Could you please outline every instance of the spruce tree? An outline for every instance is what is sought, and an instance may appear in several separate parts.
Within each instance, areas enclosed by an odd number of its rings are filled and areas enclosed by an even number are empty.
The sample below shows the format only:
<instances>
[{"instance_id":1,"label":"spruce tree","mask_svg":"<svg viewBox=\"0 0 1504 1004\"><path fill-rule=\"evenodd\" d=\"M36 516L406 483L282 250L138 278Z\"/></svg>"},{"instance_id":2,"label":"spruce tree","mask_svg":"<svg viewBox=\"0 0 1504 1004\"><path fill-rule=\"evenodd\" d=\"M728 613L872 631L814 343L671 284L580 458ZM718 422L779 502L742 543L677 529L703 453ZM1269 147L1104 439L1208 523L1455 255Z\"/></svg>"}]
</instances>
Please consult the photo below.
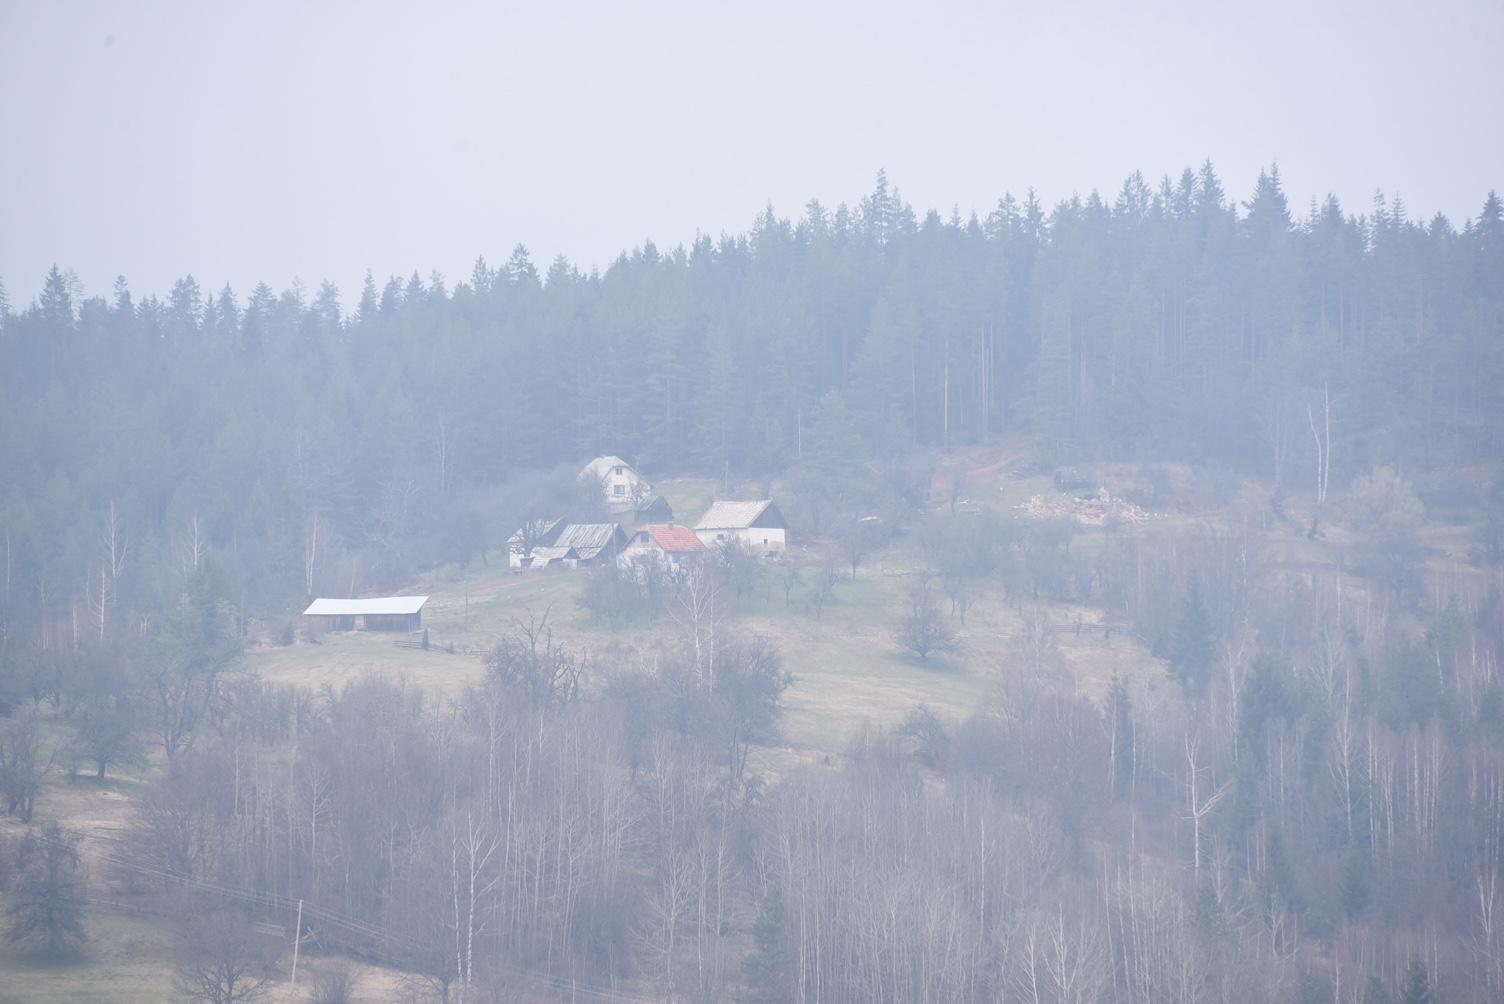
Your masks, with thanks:
<instances>
[{"instance_id":1,"label":"spruce tree","mask_svg":"<svg viewBox=\"0 0 1504 1004\"><path fill-rule=\"evenodd\" d=\"M54 821L45 825L40 836L29 834L22 842L18 855L18 878L6 904L9 922L6 934L7 941L51 959L62 958L77 950L87 939L83 924L85 884L75 838Z\"/></svg>"},{"instance_id":2,"label":"spruce tree","mask_svg":"<svg viewBox=\"0 0 1504 1004\"><path fill-rule=\"evenodd\" d=\"M753 928L754 949L745 959L742 966L746 992L741 999L749 1004L778 1004L792 999L791 984L793 964L787 941L783 898L780 888L776 884L764 898L759 916Z\"/></svg>"},{"instance_id":3,"label":"spruce tree","mask_svg":"<svg viewBox=\"0 0 1504 1004\"><path fill-rule=\"evenodd\" d=\"M1199 694L1209 680L1214 656L1214 642L1210 617L1202 599L1198 580L1192 577L1184 607L1174 638L1170 662L1172 671L1188 693Z\"/></svg>"},{"instance_id":4,"label":"spruce tree","mask_svg":"<svg viewBox=\"0 0 1504 1004\"><path fill-rule=\"evenodd\" d=\"M1357 845L1349 848L1345 858L1339 886L1340 901L1343 915L1351 920L1359 917L1366 911L1370 896L1367 859Z\"/></svg>"},{"instance_id":5,"label":"spruce tree","mask_svg":"<svg viewBox=\"0 0 1504 1004\"><path fill-rule=\"evenodd\" d=\"M1400 1004L1436 1004L1437 999L1430 983L1427 969L1420 961L1412 960L1407 967Z\"/></svg>"}]
</instances>

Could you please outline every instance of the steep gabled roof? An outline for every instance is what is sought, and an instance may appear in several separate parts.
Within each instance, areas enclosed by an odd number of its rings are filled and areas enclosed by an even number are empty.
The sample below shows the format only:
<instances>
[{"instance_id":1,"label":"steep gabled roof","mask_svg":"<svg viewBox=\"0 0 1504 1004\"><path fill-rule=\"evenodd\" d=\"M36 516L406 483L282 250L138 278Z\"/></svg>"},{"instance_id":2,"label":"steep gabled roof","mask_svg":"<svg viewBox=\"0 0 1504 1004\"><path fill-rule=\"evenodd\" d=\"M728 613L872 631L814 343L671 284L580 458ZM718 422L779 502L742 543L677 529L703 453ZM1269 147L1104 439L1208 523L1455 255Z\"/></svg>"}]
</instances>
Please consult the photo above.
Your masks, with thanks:
<instances>
[{"instance_id":1,"label":"steep gabled roof","mask_svg":"<svg viewBox=\"0 0 1504 1004\"><path fill-rule=\"evenodd\" d=\"M662 550L669 553L689 553L702 552L708 550L691 529L683 526L671 524L650 524L642 528Z\"/></svg>"},{"instance_id":2,"label":"steep gabled roof","mask_svg":"<svg viewBox=\"0 0 1504 1004\"><path fill-rule=\"evenodd\" d=\"M744 529L752 526L772 504L770 499L747 501L714 501L709 509L696 524L695 529L700 530Z\"/></svg>"},{"instance_id":3,"label":"steep gabled roof","mask_svg":"<svg viewBox=\"0 0 1504 1004\"><path fill-rule=\"evenodd\" d=\"M428 596L396 596L388 597L358 599L346 598L316 598L305 611L303 615L316 616L388 616L417 614L427 602Z\"/></svg>"},{"instance_id":4,"label":"steep gabled roof","mask_svg":"<svg viewBox=\"0 0 1504 1004\"><path fill-rule=\"evenodd\" d=\"M612 455L605 455L592 460L583 467L579 474L582 479L588 476L598 478L604 478L615 466L622 466L635 472L631 465L618 456Z\"/></svg>"}]
</instances>

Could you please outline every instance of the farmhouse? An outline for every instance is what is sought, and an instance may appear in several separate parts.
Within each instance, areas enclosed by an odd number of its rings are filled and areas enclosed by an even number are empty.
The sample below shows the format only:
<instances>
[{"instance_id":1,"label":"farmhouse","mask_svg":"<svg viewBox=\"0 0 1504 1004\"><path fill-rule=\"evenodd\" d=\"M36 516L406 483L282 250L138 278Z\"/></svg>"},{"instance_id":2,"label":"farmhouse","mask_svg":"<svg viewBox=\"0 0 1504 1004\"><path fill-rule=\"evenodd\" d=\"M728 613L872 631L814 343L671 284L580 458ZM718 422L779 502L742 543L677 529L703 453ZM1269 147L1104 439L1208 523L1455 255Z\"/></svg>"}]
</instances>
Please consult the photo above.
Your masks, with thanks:
<instances>
[{"instance_id":1,"label":"farmhouse","mask_svg":"<svg viewBox=\"0 0 1504 1004\"><path fill-rule=\"evenodd\" d=\"M710 548L735 543L745 546L754 553L766 556L782 554L786 548L787 524L777 506L771 500L715 501L694 527L694 531L699 540Z\"/></svg>"},{"instance_id":2,"label":"farmhouse","mask_svg":"<svg viewBox=\"0 0 1504 1004\"><path fill-rule=\"evenodd\" d=\"M686 562L708 553L708 549L692 530L683 526L668 524L648 524L635 532L618 560L625 568L640 563L657 563L672 571L678 571Z\"/></svg>"},{"instance_id":3,"label":"farmhouse","mask_svg":"<svg viewBox=\"0 0 1504 1004\"><path fill-rule=\"evenodd\" d=\"M604 501L613 512L633 511L648 503L652 495L652 484L643 479L632 467L619 457L611 455L594 458L581 470L579 477L582 481L593 480L600 485Z\"/></svg>"},{"instance_id":4,"label":"farmhouse","mask_svg":"<svg viewBox=\"0 0 1504 1004\"><path fill-rule=\"evenodd\" d=\"M428 596L396 596L364 599L316 598L303 613L310 626L325 631L351 631L359 629L371 631L416 631L422 629L422 609L428 600Z\"/></svg>"},{"instance_id":5,"label":"farmhouse","mask_svg":"<svg viewBox=\"0 0 1504 1004\"><path fill-rule=\"evenodd\" d=\"M615 560L627 543L626 537L619 524L614 523L596 524L571 524L565 527L553 543L552 547L574 553L560 557L561 563L569 567L588 567L598 564L605 564Z\"/></svg>"}]
</instances>

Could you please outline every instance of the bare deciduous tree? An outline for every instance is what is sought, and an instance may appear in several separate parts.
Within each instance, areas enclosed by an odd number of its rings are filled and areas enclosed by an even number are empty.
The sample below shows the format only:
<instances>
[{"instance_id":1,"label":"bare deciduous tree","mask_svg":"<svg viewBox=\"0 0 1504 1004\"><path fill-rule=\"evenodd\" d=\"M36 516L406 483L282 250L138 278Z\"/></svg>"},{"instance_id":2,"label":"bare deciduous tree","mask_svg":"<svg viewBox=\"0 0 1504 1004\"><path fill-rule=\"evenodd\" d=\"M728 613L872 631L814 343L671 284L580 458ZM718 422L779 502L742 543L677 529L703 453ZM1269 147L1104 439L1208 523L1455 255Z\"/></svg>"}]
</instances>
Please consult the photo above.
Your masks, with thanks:
<instances>
[{"instance_id":1,"label":"bare deciduous tree","mask_svg":"<svg viewBox=\"0 0 1504 1004\"><path fill-rule=\"evenodd\" d=\"M266 975L267 961L265 948L240 920L220 911L191 911L178 945L179 958L173 982L176 993L182 1000L204 1004L238 1004L263 999L271 988Z\"/></svg>"},{"instance_id":2,"label":"bare deciduous tree","mask_svg":"<svg viewBox=\"0 0 1504 1004\"><path fill-rule=\"evenodd\" d=\"M587 667L588 659L575 653L555 638L549 619L551 608L546 608L541 616L529 610L526 620L514 619L512 632L497 643L485 659L491 677L504 685L517 688L537 707L555 707L567 704L576 694L580 677Z\"/></svg>"},{"instance_id":3,"label":"bare deciduous tree","mask_svg":"<svg viewBox=\"0 0 1504 1004\"><path fill-rule=\"evenodd\" d=\"M900 620L896 636L900 646L923 661L927 661L932 653L953 651L959 646L956 635L935 602L927 586L920 586L910 590L906 600L905 612Z\"/></svg>"},{"instance_id":4,"label":"bare deciduous tree","mask_svg":"<svg viewBox=\"0 0 1504 1004\"><path fill-rule=\"evenodd\" d=\"M780 563L779 583L783 591L786 609L791 605L791 593L803 583L803 575L801 566L791 555L785 554Z\"/></svg>"}]
</instances>

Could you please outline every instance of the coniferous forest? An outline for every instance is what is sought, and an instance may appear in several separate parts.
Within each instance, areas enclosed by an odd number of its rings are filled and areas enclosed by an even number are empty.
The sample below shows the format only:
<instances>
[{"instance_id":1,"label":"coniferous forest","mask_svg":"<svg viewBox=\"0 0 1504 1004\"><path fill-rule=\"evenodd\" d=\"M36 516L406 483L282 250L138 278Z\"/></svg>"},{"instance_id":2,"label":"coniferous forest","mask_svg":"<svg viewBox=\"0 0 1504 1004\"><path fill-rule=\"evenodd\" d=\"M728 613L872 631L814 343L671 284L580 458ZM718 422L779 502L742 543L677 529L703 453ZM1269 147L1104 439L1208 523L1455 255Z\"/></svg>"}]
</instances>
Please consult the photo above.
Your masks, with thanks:
<instances>
[{"instance_id":1,"label":"coniferous forest","mask_svg":"<svg viewBox=\"0 0 1504 1004\"><path fill-rule=\"evenodd\" d=\"M87 957L98 938L76 912L109 897L154 915L203 918L182 946L173 993L190 1000L236 1000L286 967L248 932L304 901L320 1000L338 1000L339 958L403 975L368 999L1151 1002L1481 1002L1504 997L1504 202L1489 192L1468 221L1416 217L1399 199L1290 206L1274 167L1246 194L1227 192L1210 164L1054 204L1006 195L987 214L916 212L884 175L855 203L760 215L748 230L669 249L645 243L596 273L514 252L465 276L366 277L364 287L217 288L186 275L165 294L81 289L65 263L0 288L0 805L0 897L14 939L45 955ZM476 678L450 693L375 673L323 690L261 679L246 663L252 648L304 647L294 619L312 597L398 592L427 577L504 566L511 531L579 501L573 472L609 453L660 479L699 478L782 504L803 565L722 559L706 576L645 584L607 569L578 574L591 643L533 610L475 654ZM808 624L867 602L879 562L902 581L903 603L880 615L922 670L975 677L980 700L963 716L916 705L832 751L785 741L780 724L803 665L798 633L754 630L766 609ZM943 474L954 457L998 454L1027 476L1091 469L1145 471L1139 502L1192 520L1082 528L967 504L985 489ZM129 778L130 830L102 850L47 812L49 792ZM1112 662L1096 687L1062 653L1071 621L1145 654L1147 671ZM1012 618L993 660L967 614L989 601Z\"/></svg>"},{"instance_id":2,"label":"coniferous forest","mask_svg":"<svg viewBox=\"0 0 1504 1004\"><path fill-rule=\"evenodd\" d=\"M1039 437L1061 458L1174 458L1252 473L1288 490L1314 488L1317 466L1308 418L1314 407L1338 484L1377 464L1425 478L1496 460L1504 407L1504 204L1492 193L1462 228L1442 217L1418 221L1380 195L1361 213L1328 202L1292 210L1271 170L1244 203L1227 194L1210 164L1151 185L1135 173L1114 197L1075 198L1051 208L1007 195L986 217L914 213L884 177L855 207L810 205L796 222L766 212L748 232L666 251L646 243L600 274L582 275L562 258L541 271L520 246L500 268L478 260L470 277L368 278L358 296L330 287L212 291L186 275L166 297L136 300L123 278L109 294L84 295L56 268L28 306L14 290L4 329L3 461L11 620L33 621L48 587L59 605L84 581L96 549L92 530L114 505L143 548L165 553L169 538L196 519L209 543L243 556L247 602L259 612L306 595L295 555L312 512L349 548L401 536L415 559L463 559L480 546L482 527L460 518L466 489L502 484L511 473L611 450L647 469L773 476L825 450L863 461L978 442L1018 429Z\"/></svg>"}]
</instances>

